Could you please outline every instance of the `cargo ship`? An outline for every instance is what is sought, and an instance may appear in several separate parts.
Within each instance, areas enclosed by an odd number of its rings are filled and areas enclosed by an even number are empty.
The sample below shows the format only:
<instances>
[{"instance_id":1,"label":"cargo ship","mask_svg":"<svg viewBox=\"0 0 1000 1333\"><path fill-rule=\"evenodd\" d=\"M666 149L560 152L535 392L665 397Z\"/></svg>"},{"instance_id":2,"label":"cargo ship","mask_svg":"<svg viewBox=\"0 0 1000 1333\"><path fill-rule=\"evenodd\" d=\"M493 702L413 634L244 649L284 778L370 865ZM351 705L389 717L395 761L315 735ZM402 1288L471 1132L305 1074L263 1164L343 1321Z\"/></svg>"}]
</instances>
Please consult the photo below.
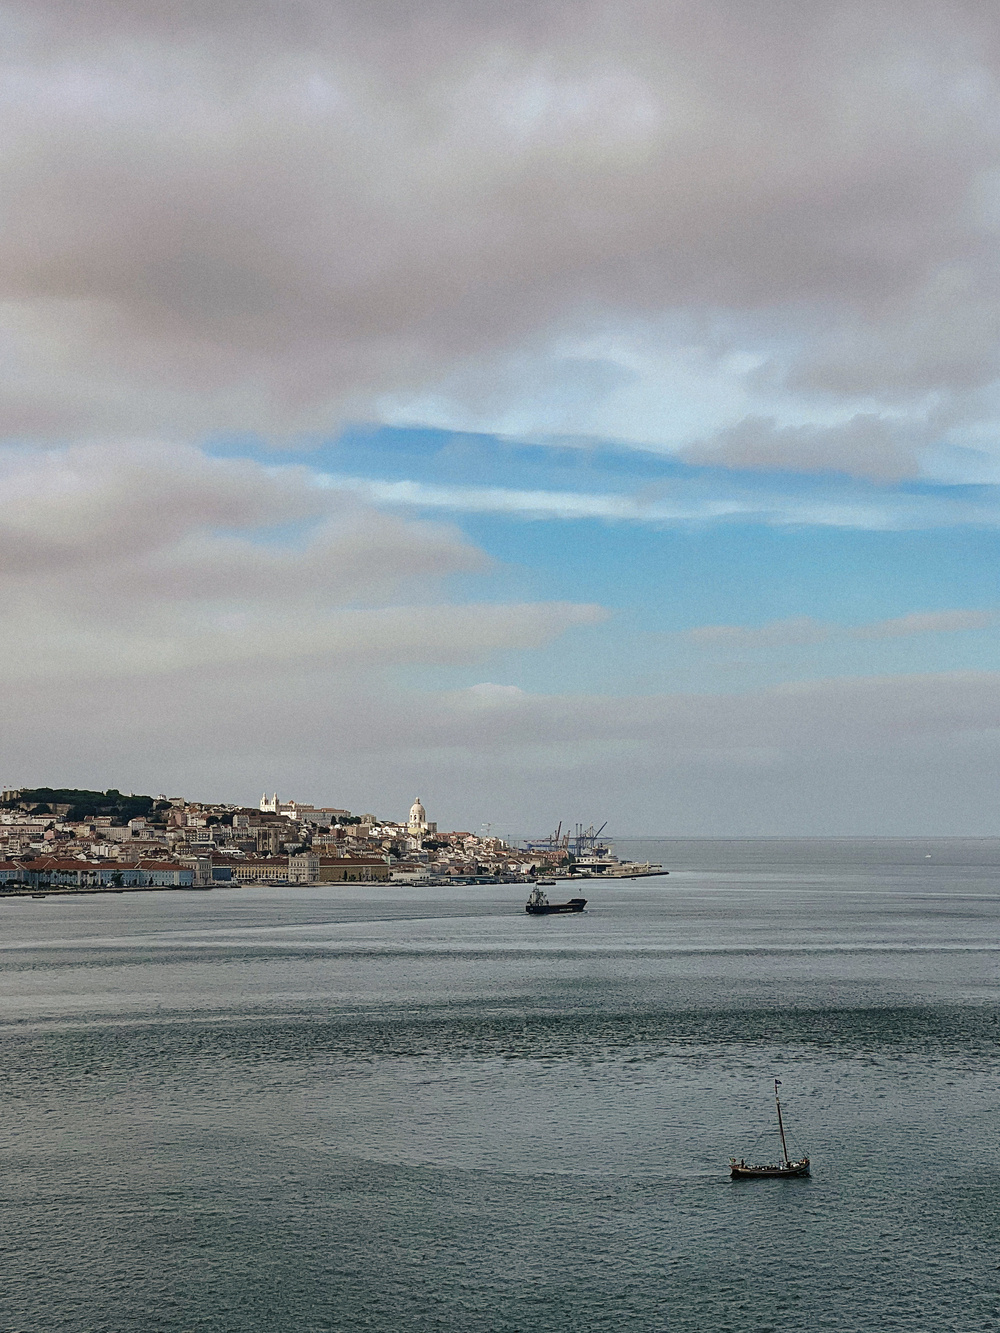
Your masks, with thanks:
<instances>
[{"instance_id":1,"label":"cargo ship","mask_svg":"<svg viewBox=\"0 0 1000 1333\"><path fill-rule=\"evenodd\" d=\"M541 886L536 884L528 898L525 907L525 912L533 915L556 914L582 912L588 900L581 898L574 898L565 903L550 903Z\"/></svg>"}]
</instances>

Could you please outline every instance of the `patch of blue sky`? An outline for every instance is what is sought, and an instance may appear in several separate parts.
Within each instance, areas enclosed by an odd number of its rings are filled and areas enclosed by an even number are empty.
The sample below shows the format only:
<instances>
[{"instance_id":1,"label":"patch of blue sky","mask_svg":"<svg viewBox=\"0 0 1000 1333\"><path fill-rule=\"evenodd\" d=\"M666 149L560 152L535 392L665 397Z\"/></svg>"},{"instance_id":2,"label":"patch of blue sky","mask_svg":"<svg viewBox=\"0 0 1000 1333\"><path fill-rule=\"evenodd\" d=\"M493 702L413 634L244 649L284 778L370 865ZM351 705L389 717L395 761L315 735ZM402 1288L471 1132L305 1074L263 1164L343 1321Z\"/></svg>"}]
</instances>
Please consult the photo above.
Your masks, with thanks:
<instances>
[{"instance_id":1,"label":"patch of blue sky","mask_svg":"<svg viewBox=\"0 0 1000 1333\"><path fill-rule=\"evenodd\" d=\"M541 692L657 693L662 691L739 692L797 679L966 670L994 670L1000 653L1000 631L995 624L947 632L894 633L873 628L917 612L981 611L987 617L1000 608L1000 533L975 529L891 533L728 526L668 530L587 522L521 523L488 514L464 519L462 529L498 562L494 572L456 580L454 594L476 599L597 601L611 612L606 622L578 627L532 654L509 654L472 668L410 671L407 683L428 688L459 688L485 679ZM689 631L718 626L751 631L701 642Z\"/></svg>"},{"instance_id":2,"label":"patch of blue sky","mask_svg":"<svg viewBox=\"0 0 1000 1333\"><path fill-rule=\"evenodd\" d=\"M300 462L314 470L320 483L353 491L381 506L452 514L494 512L535 520L593 518L608 522L666 525L731 522L886 530L964 526L1000 527L1000 488L989 484L961 485L936 480L881 484L842 475L752 471L689 465L658 453L614 443L583 440L532 443L430 429L382 427L347 431L333 441L305 442L298 448L279 452L256 440L216 442L212 452Z\"/></svg>"},{"instance_id":3,"label":"patch of blue sky","mask_svg":"<svg viewBox=\"0 0 1000 1333\"><path fill-rule=\"evenodd\" d=\"M598 602L611 612L605 623L575 628L541 650L500 656L473 668L410 669L407 683L437 688L466 686L484 679L546 691L744 690L785 680L905 672L994 669L1000 645L996 627L858 639L857 628L919 612L1000 609L1000 496L995 488L924 482L884 485L837 476L737 472L696 466L608 443L535 444L433 430L379 428L351 430L336 440L281 454L259 442L232 442L217 451L303 463L326 486L343 487L397 512L451 521L495 560L491 570L450 580L455 600ZM773 642L695 644L685 633L702 626L764 627L776 623ZM823 628L803 642L782 641L781 624L807 620ZM856 521L830 522L835 511Z\"/></svg>"},{"instance_id":4,"label":"patch of blue sky","mask_svg":"<svg viewBox=\"0 0 1000 1333\"><path fill-rule=\"evenodd\" d=\"M1000 486L927 482L880 484L839 475L736 471L720 467L692 466L641 450L600 442L535 444L432 430L382 428L349 430L337 439L280 451L257 439L217 441L210 451L225 456L265 459L273 466L296 461L312 470L319 485L354 491L385 507L470 519L491 513L510 519L578 521L592 518L623 529L637 524L659 528L746 525L815 529L840 528L879 532L1000 527Z\"/></svg>"},{"instance_id":5,"label":"patch of blue sky","mask_svg":"<svg viewBox=\"0 0 1000 1333\"><path fill-rule=\"evenodd\" d=\"M625 584L647 598L654 590L638 570L666 562L673 577L683 568L705 596L735 580L752 611L756 590L781 575L768 600L782 600L809 568L808 597L816 596L816 578L870 602L879 588L924 586L931 604L938 604L943 575L955 595L965 586L993 599L1000 518L1000 488L910 482L888 486L842 477L736 472L721 468L695 467L612 445L542 447L481 436L459 436L440 431L380 429L348 431L339 439L289 453L247 439L216 445L214 452L264 458L273 465L294 461L309 467L323 484L355 490L383 506L453 520L495 555L552 570L568 550L572 569L598 551L602 568L630 571ZM827 522L831 510L860 515L858 525ZM663 517L671 508L687 517Z\"/></svg>"},{"instance_id":6,"label":"patch of blue sky","mask_svg":"<svg viewBox=\"0 0 1000 1333\"><path fill-rule=\"evenodd\" d=\"M389 480L338 473L318 474L317 484L351 492L379 506L459 513L497 512L524 519L567 519L594 518L607 521L673 525L732 522L752 522L771 525L833 527L881 531L905 530L966 524L1000 527L1000 498L991 487L962 487L962 494L946 494L929 486L888 492L883 488L862 489L862 483L823 484L814 478L770 476L762 481L758 475L694 468L655 485L647 485L636 492L434 483L424 479Z\"/></svg>"},{"instance_id":7,"label":"patch of blue sky","mask_svg":"<svg viewBox=\"0 0 1000 1333\"><path fill-rule=\"evenodd\" d=\"M976 529L883 533L822 529L778 529L748 525L667 529L588 522L522 524L495 515L467 516L461 526L468 536L496 559L517 595L588 601L634 612L648 629L670 632L717 624L753 626L806 616L850 626L891 619L913 611L1000 607L1000 532ZM463 576L470 590L494 575Z\"/></svg>"}]
</instances>

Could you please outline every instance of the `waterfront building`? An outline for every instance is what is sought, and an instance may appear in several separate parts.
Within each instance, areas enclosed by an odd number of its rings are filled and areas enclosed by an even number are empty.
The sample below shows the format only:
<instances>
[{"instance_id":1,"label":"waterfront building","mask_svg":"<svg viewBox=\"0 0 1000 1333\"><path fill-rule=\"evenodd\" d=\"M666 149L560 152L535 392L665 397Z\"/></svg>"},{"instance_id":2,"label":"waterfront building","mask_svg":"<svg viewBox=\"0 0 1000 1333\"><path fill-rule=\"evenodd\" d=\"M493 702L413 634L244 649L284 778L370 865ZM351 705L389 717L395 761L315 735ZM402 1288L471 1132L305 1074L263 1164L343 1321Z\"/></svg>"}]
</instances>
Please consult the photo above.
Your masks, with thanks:
<instances>
[{"instance_id":1,"label":"waterfront building","mask_svg":"<svg viewBox=\"0 0 1000 1333\"><path fill-rule=\"evenodd\" d=\"M292 854L288 858L288 877L290 883L314 883L319 880L320 858L315 852L308 851Z\"/></svg>"},{"instance_id":2,"label":"waterfront building","mask_svg":"<svg viewBox=\"0 0 1000 1333\"><path fill-rule=\"evenodd\" d=\"M276 857L272 858L249 858L245 861L233 861L229 863L232 879L242 883L265 882L287 883L289 879L289 862L287 857Z\"/></svg>"},{"instance_id":3,"label":"waterfront building","mask_svg":"<svg viewBox=\"0 0 1000 1333\"><path fill-rule=\"evenodd\" d=\"M319 857L318 883L344 882L365 882L388 881L390 877L390 867L385 857L371 856L342 857Z\"/></svg>"},{"instance_id":4,"label":"waterfront building","mask_svg":"<svg viewBox=\"0 0 1000 1333\"><path fill-rule=\"evenodd\" d=\"M182 888L193 886L194 874L192 868L173 862L141 861L137 862L97 862L67 858L40 857L20 863L21 877L33 888L58 888L159 887Z\"/></svg>"},{"instance_id":5,"label":"waterfront building","mask_svg":"<svg viewBox=\"0 0 1000 1333\"><path fill-rule=\"evenodd\" d=\"M193 887L207 887L212 884L214 876L211 856L201 855L192 855L178 857L178 864L190 868L193 876L192 881Z\"/></svg>"}]
</instances>

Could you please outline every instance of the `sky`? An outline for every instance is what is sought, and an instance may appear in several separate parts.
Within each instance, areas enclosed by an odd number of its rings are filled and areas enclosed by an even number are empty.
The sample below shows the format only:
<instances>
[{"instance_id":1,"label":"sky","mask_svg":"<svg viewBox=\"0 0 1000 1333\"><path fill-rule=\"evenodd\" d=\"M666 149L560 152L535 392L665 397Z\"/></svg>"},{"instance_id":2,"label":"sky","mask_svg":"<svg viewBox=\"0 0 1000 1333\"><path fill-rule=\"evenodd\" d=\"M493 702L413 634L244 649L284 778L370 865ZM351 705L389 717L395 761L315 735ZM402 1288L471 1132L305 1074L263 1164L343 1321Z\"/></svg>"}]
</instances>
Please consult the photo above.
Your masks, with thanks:
<instances>
[{"instance_id":1,"label":"sky","mask_svg":"<svg viewBox=\"0 0 1000 1333\"><path fill-rule=\"evenodd\" d=\"M757 0L382 0L97 0L0 3L0 786L76 786L255 803L262 792L403 818L416 793L441 827L540 835L561 821L662 836L1000 835L1000 17L980 0Z\"/></svg>"}]
</instances>

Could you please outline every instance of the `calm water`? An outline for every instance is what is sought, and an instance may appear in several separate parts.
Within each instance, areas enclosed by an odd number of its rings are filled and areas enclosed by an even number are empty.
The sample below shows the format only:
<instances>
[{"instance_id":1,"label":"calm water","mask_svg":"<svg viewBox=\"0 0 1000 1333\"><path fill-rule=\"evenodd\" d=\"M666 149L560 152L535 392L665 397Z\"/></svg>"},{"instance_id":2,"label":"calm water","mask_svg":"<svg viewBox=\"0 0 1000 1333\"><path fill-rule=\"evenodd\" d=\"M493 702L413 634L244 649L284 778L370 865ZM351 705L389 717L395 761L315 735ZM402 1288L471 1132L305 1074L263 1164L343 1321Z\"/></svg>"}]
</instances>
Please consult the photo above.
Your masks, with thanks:
<instances>
[{"instance_id":1,"label":"calm water","mask_svg":"<svg viewBox=\"0 0 1000 1333\"><path fill-rule=\"evenodd\" d=\"M592 887L590 909L578 918L528 919L519 886L424 891L391 888L254 889L0 902L3 1152L0 1158L1 1329L14 1331L308 1333L323 1331L764 1330L992 1330L1000 1323L999 1082L1000 840L946 842L656 842L618 847L666 863L670 877ZM812 1179L732 1184L725 1170L729 1153L773 1155L772 1077L781 1076L794 1149L812 1154Z\"/></svg>"}]
</instances>

